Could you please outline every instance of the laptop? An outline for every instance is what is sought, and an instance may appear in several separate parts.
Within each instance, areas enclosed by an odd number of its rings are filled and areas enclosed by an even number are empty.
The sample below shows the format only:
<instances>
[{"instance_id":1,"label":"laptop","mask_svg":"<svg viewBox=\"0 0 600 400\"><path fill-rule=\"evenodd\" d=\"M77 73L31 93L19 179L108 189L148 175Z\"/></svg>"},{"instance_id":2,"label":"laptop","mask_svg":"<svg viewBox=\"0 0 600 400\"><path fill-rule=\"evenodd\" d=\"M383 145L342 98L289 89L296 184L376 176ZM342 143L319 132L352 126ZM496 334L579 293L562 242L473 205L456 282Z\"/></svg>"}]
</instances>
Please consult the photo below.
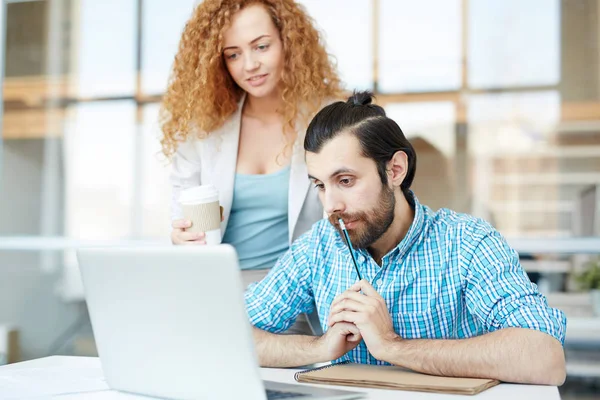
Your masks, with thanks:
<instances>
[{"instance_id":1,"label":"laptop","mask_svg":"<svg viewBox=\"0 0 600 400\"><path fill-rule=\"evenodd\" d=\"M308 386L262 381L255 353L251 329L246 312L236 251L229 245L212 246L175 246L78 249L77 254L89 312L98 352L107 383L112 389L162 398L177 399L245 399L251 400L278 399L328 399L335 400L356 399L364 397L363 393Z\"/></svg>"}]
</instances>

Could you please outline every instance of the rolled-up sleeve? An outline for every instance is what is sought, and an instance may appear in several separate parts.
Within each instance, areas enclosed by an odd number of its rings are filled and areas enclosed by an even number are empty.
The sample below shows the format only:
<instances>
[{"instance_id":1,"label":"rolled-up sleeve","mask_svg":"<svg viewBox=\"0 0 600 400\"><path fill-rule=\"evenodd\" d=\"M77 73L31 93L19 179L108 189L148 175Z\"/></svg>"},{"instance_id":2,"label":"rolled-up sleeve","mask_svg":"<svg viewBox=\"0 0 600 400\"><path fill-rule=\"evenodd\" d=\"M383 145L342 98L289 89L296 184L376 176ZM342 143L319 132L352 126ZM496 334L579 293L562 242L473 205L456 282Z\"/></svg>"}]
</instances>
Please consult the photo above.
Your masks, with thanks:
<instances>
[{"instance_id":1,"label":"rolled-up sleeve","mask_svg":"<svg viewBox=\"0 0 600 400\"><path fill-rule=\"evenodd\" d=\"M543 332L552 336L564 344L566 325L566 318L563 312L548 305L545 296L539 293L536 285L532 283L520 265L518 255L497 231L490 231L478 244L473 250L467 270L466 285L465 289L467 306L470 312L478 318L488 332L510 327L528 328Z\"/></svg>"},{"instance_id":2,"label":"rolled-up sleeve","mask_svg":"<svg viewBox=\"0 0 600 400\"><path fill-rule=\"evenodd\" d=\"M292 244L291 248L283 255L265 278L261 281L249 286L245 294L245 299L248 316L252 324L258 328L274 333L279 333L288 329L295 321L299 314L312 312L314 307L312 287L312 275L310 266L308 245L310 232L305 234Z\"/></svg>"}]
</instances>

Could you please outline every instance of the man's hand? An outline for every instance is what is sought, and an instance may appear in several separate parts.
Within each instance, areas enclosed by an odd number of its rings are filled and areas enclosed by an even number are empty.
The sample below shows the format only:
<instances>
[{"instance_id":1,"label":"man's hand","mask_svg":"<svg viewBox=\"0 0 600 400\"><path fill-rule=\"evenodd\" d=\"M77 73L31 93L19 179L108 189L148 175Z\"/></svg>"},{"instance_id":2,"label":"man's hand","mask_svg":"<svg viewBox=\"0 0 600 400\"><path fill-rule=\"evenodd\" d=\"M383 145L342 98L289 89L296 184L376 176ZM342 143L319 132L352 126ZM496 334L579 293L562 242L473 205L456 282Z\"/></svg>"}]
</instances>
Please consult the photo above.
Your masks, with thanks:
<instances>
[{"instance_id":1,"label":"man's hand","mask_svg":"<svg viewBox=\"0 0 600 400\"><path fill-rule=\"evenodd\" d=\"M326 332L325 334L318 339L325 355L328 361L333 360L341 357L351 350L358 346L362 339L362 337L357 327L350 323L342 322L332 325Z\"/></svg>"},{"instance_id":2,"label":"man's hand","mask_svg":"<svg viewBox=\"0 0 600 400\"><path fill-rule=\"evenodd\" d=\"M385 353L385 349L392 343L401 338L395 333L390 315L385 301L369 283L365 280L361 280L333 300L328 321L328 326L335 326L341 323L351 323L358 329L365 342L370 353L377 359L381 359Z\"/></svg>"}]
</instances>

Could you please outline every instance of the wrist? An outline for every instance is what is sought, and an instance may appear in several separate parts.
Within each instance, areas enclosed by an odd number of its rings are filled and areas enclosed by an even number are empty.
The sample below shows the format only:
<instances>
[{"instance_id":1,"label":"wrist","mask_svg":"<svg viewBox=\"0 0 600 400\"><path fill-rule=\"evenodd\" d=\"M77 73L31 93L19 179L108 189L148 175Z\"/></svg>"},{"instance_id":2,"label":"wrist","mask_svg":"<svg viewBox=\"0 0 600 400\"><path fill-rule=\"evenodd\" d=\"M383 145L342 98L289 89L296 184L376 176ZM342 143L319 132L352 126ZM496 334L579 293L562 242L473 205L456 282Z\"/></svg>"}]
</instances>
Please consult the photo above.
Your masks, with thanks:
<instances>
[{"instance_id":1,"label":"wrist","mask_svg":"<svg viewBox=\"0 0 600 400\"><path fill-rule=\"evenodd\" d=\"M391 332L382 339L379 346L373 350L369 349L372 355L377 359L381 361L387 362L391 364L397 364L397 361L393 362L397 357L397 354L401 353L400 347L401 348L405 340L394 332Z\"/></svg>"},{"instance_id":2,"label":"wrist","mask_svg":"<svg viewBox=\"0 0 600 400\"><path fill-rule=\"evenodd\" d=\"M329 354L329 347L325 338L325 334L319 336L315 336L310 343L311 343L311 347L312 353L318 360L317 362L325 362L331 360L328 358Z\"/></svg>"}]
</instances>

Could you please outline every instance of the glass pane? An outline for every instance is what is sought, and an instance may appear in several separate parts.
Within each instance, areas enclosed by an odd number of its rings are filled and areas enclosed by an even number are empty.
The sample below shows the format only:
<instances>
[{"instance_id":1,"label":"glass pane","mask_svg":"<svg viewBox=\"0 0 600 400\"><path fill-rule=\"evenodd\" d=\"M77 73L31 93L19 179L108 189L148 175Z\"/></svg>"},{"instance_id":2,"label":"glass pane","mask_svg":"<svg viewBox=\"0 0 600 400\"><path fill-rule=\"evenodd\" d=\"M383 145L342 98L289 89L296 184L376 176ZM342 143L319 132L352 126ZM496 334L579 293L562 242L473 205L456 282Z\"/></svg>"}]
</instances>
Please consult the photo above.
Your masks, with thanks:
<instances>
[{"instance_id":1,"label":"glass pane","mask_svg":"<svg viewBox=\"0 0 600 400\"><path fill-rule=\"evenodd\" d=\"M430 0L417 2L409 0L381 0L379 19L379 89L384 92L440 91L459 89L461 82L461 0Z\"/></svg>"},{"instance_id":2,"label":"glass pane","mask_svg":"<svg viewBox=\"0 0 600 400\"><path fill-rule=\"evenodd\" d=\"M327 46L328 52L336 58L341 79L347 89L372 89L373 83L373 39L372 2L368 0L299 0L306 8L308 12L314 19L318 29L322 32Z\"/></svg>"},{"instance_id":3,"label":"glass pane","mask_svg":"<svg viewBox=\"0 0 600 400\"><path fill-rule=\"evenodd\" d=\"M7 77L20 76L39 76L45 74L48 54L47 44L48 40L48 27L47 20L49 13L49 6L47 1L14 2L13 3L3 2L2 7L4 12L5 3L8 18L3 22L2 33L6 32L6 59L2 64Z\"/></svg>"},{"instance_id":4,"label":"glass pane","mask_svg":"<svg viewBox=\"0 0 600 400\"><path fill-rule=\"evenodd\" d=\"M78 239L113 239L131 236L132 229L134 173L135 137L135 103L128 101L80 104L71 109L64 139L65 153L65 225L66 235Z\"/></svg>"},{"instance_id":5,"label":"glass pane","mask_svg":"<svg viewBox=\"0 0 600 400\"><path fill-rule=\"evenodd\" d=\"M137 31L136 0L80 0L76 22L74 25L72 42L76 44L74 51L73 58L75 64L74 71L75 95L82 97L89 97L133 95L135 90L135 66Z\"/></svg>"},{"instance_id":6,"label":"glass pane","mask_svg":"<svg viewBox=\"0 0 600 400\"><path fill-rule=\"evenodd\" d=\"M197 0L173 0L169 1L159 0L145 0L143 4L142 39L142 91L146 94L162 94L165 90L174 58L177 51L181 33L186 22L190 17Z\"/></svg>"},{"instance_id":7,"label":"glass pane","mask_svg":"<svg viewBox=\"0 0 600 400\"><path fill-rule=\"evenodd\" d=\"M474 88L549 85L558 84L560 77L560 0L531 0L527 1L513 0L500 1L472 0L469 4L469 56L468 75L469 85Z\"/></svg>"},{"instance_id":8,"label":"glass pane","mask_svg":"<svg viewBox=\"0 0 600 400\"><path fill-rule=\"evenodd\" d=\"M61 73L53 62L63 54L59 51L53 53L49 42L54 30L49 27L48 18L51 13L49 1L33 1L5 4L0 6L7 16L0 24L4 23L6 41L0 44L6 51L6 61L0 68L6 67L3 85L2 145L0 187L0 235L14 236L27 235L62 235L62 215L57 198L62 190L60 172L62 123L61 116L65 113L59 108L53 109L48 106L56 100L58 93L62 93L66 85L64 79L56 79L48 72Z\"/></svg>"},{"instance_id":9,"label":"glass pane","mask_svg":"<svg viewBox=\"0 0 600 400\"><path fill-rule=\"evenodd\" d=\"M468 97L469 149L473 162L471 173L473 181L473 205L474 213L491 221L505 236L570 236L572 227L570 221L575 192L572 183L566 178L572 173L571 168L597 168L593 165L585 166L578 163L571 163L561 153L569 150L562 145L558 132L560 117L560 97L557 91L474 95Z\"/></svg>"},{"instance_id":10,"label":"glass pane","mask_svg":"<svg viewBox=\"0 0 600 400\"><path fill-rule=\"evenodd\" d=\"M455 177L454 169L456 148L455 131L456 113L454 104L449 102L422 102L420 103L401 103L389 104L385 107L387 115L399 124L405 135L411 142L417 154L417 166L415 178L412 187L420 202L434 209L442 207L455 208L457 200L454 183Z\"/></svg>"},{"instance_id":11,"label":"glass pane","mask_svg":"<svg viewBox=\"0 0 600 400\"><path fill-rule=\"evenodd\" d=\"M165 158L161 151L160 141L161 133L158 123L158 116L159 104L151 104L144 107L143 114L144 121L143 125L141 149L142 165L141 177L142 225L141 234L144 236L165 238L168 242L170 235L170 213L171 191L169 180L171 165Z\"/></svg>"}]
</instances>

